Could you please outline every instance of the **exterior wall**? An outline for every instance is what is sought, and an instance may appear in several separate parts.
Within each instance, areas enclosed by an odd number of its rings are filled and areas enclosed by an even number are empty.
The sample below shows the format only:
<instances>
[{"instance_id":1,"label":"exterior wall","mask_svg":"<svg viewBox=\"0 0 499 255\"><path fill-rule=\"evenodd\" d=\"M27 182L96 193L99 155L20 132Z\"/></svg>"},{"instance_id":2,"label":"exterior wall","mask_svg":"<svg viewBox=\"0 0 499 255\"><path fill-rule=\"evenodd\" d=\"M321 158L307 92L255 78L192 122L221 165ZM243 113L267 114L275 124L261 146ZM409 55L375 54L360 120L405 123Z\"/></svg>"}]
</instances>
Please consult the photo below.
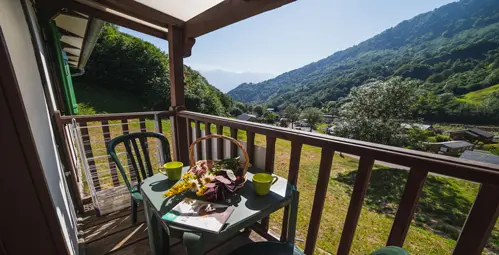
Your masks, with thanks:
<instances>
[{"instance_id":1,"label":"exterior wall","mask_svg":"<svg viewBox=\"0 0 499 255\"><path fill-rule=\"evenodd\" d=\"M63 168L57 150L50 114L43 87L43 81L50 83L44 48L41 42L41 34L36 22L33 8L27 0L0 0L0 25L4 34L6 42L19 85L25 108L27 113L29 124L33 133L35 143L55 210L70 254L77 254L78 247L77 236L77 227L75 213L65 180ZM56 109L54 96L49 83L48 95L50 107ZM25 15L21 1L26 1L28 16ZM36 58L37 54L41 60L43 67L39 68ZM30 32L30 25L33 29L33 38Z\"/></svg>"}]
</instances>

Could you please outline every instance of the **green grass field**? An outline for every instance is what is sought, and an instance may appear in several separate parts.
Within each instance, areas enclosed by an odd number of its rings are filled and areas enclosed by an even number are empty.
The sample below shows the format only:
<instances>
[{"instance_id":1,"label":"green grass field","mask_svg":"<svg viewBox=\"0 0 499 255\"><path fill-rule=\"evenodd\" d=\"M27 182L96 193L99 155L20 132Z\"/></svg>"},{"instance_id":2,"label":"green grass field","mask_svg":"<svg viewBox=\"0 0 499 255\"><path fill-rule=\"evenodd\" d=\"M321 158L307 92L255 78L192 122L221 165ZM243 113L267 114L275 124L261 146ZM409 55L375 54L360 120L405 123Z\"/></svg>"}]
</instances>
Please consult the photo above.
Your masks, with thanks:
<instances>
[{"instance_id":1,"label":"green grass field","mask_svg":"<svg viewBox=\"0 0 499 255\"><path fill-rule=\"evenodd\" d=\"M464 103L475 104L479 104L485 100L489 94L493 93L494 92L499 91L499 84L495 85L487 88L471 92L457 98L457 100Z\"/></svg>"},{"instance_id":2,"label":"green grass field","mask_svg":"<svg viewBox=\"0 0 499 255\"><path fill-rule=\"evenodd\" d=\"M111 91L107 89L94 86L90 87L82 83L75 83L74 86L75 94L79 107L79 114L82 115L101 113L137 112L143 110L141 103L131 94L118 91Z\"/></svg>"}]
</instances>

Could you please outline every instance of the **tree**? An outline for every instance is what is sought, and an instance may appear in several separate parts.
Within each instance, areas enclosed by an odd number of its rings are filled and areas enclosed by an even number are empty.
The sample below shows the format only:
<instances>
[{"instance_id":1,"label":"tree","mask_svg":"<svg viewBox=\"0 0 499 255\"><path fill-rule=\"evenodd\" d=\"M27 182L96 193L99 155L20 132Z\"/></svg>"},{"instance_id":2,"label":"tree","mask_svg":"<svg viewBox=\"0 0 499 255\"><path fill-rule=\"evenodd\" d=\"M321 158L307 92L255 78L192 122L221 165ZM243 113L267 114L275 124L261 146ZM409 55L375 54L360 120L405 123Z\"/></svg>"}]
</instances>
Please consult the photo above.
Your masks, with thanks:
<instances>
[{"instance_id":1,"label":"tree","mask_svg":"<svg viewBox=\"0 0 499 255\"><path fill-rule=\"evenodd\" d=\"M230 115L236 117L242 114L243 113L240 108L235 107L231 110L230 114L232 114Z\"/></svg>"},{"instance_id":2,"label":"tree","mask_svg":"<svg viewBox=\"0 0 499 255\"><path fill-rule=\"evenodd\" d=\"M251 104L249 104L247 108L247 110L249 113L253 113L253 105Z\"/></svg>"},{"instance_id":3,"label":"tree","mask_svg":"<svg viewBox=\"0 0 499 255\"><path fill-rule=\"evenodd\" d=\"M245 104L240 102L237 102L234 107L240 109L242 113L243 111L243 113L246 112L247 112L247 108Z\"/></svg>"},{"instance_id":4,"label":"tree","mask_svg":"<svg viewBox=\"0 0 499 255\"><path fill-rule=\"evenodd\" d=\"M263 115L263 116L265 120L266 123L269 124L274 124L278 117L274 112L268 111Z\"/></svg>"},{"instance_id":5,"label":"tree","mask_svg":"<svg viewBox=\"0 0 499 255\"><path fill-rule=\"evenodd\" d=\"M258 105L254 107L253 110L258 116L262 116L264 113L264 107L262 105Z\"/></svg>"},{"instance_id":6,"label":"tree","mask_svg":"<svg viewBox=\"0 0 499 255\"><path fill-rule=\"evenodd\" d=\"M341 136L354 139L398 146L404 146L404 140L400 138L405 131L401 124L408 121L412 114L411 110L416 100L416 93L419 83L412 80L404 80L399 77L384 81L378 81L367 84L360 87L353 88L346 99L346 103L341 106L340 115L341 124L335 129L335 134Z\"/></svg>"},{"instance_id":7,"label":"tree","mask_svg":"<svg viewBox=\"0 0 499 255\"><path fill-rule=\"evenodd\" d=\"M323 120L323 114L321 110L317 108L311 107L307 108L302 112L302 118L307 120L307 122L311 127L310 131L315 130L318 123L322 122Z\"/></svg>"},{"instance_id":8,"label":"tree","mask_svg":"<svg viewBox=\"0 0 499 255\"><path fill-rule=\"evenodd\" d=\"M292 128L294 128L294 122L298 121L300 116L300 112L298 108L293 104L289 104L284 110L284 117L287 118L292 125Z\"/></svg>"}]
</instances>

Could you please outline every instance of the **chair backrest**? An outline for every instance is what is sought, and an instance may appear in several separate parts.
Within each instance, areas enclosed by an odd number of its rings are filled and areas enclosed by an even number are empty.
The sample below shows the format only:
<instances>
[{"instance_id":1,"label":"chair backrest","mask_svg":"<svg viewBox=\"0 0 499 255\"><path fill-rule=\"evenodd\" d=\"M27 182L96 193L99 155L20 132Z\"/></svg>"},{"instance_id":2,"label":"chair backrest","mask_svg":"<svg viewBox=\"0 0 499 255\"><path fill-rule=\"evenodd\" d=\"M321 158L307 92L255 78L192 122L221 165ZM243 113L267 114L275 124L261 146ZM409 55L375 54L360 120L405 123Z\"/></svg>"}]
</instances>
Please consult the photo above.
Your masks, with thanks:
<instances>
[{"instance_id":1,"label":"chair backrest","mask_svg":"<svg viewBox=\"0 0 499 255\"><path fill-rule=\"evenodd\" d=\"M163 160L162 164L171 161L169 141L162 134L153 132L141 132L139 133L133 133L120 136L113 139L109 142L107 150L109 154L117 165L122 177L130 192L132 192L132 188L130 181L127 176L122 161L126 161L129 169L130 175L136 179L137 183L137 191L139 191L141 180L142 180L153 175L153 170L150 158L149 148L147 139L149 138L158 139L161 145L162 159ZM121 144L124 145L126 152L126 159L120 159L116 151L116 147ZM141 151L139 148L137 141L137 139L141 147Z\"/></svg>"}]
</instances>

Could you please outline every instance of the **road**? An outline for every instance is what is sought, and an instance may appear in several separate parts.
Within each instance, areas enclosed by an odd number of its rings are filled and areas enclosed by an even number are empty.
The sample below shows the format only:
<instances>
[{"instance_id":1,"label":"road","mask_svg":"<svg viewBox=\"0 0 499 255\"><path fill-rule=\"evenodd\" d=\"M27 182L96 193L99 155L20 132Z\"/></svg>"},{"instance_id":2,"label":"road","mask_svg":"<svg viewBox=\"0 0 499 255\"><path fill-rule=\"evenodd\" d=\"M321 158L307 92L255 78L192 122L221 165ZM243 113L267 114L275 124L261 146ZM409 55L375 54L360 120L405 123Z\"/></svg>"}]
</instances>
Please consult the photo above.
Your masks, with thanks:
<instances>
[{"instance_id":1,"label":"road","mask_svg":"<svg viewBox=\"0 0 499 255\"><path fill-rule=\"evenodd\" d=\"M377 160L376 159L375 164L387 167L399 169L406 170L410 170L410 168L405 166L398 165L387 162ZM360 157L356 155L348 154L344 153L340 153L344 156L351 157L351 158L360 159ZM341 154L338 152L336 152L336 154Z\"/></svg>"}]
</instances>

